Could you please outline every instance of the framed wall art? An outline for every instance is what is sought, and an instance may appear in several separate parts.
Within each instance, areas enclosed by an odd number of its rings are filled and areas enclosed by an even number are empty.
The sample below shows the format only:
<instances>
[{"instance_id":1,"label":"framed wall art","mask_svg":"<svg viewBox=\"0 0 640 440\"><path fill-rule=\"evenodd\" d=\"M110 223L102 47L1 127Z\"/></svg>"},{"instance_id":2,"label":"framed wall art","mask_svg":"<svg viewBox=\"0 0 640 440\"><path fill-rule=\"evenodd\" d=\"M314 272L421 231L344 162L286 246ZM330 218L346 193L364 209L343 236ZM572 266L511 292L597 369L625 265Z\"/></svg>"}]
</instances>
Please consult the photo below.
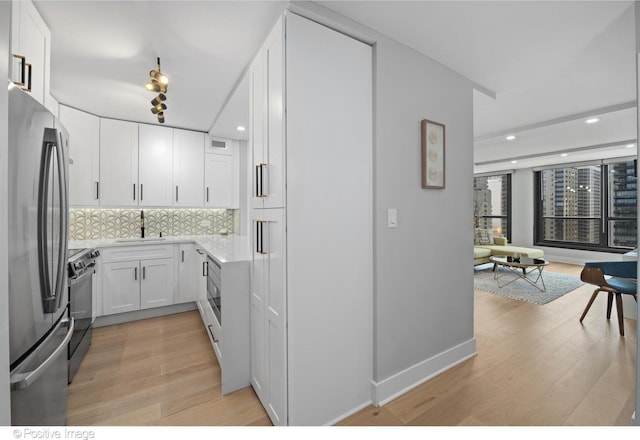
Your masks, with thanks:
<instances>
[{"instance_id":1,"label":"framed wall art","mask_svg":"<svg viewBox=\"0 0 640 440\"><path fill-rule=\"evenodd\" d=\"M425 119L421 123L422 153L422 188L429 189L445 189L445 125Z\"/></svg>"}]
</instances>

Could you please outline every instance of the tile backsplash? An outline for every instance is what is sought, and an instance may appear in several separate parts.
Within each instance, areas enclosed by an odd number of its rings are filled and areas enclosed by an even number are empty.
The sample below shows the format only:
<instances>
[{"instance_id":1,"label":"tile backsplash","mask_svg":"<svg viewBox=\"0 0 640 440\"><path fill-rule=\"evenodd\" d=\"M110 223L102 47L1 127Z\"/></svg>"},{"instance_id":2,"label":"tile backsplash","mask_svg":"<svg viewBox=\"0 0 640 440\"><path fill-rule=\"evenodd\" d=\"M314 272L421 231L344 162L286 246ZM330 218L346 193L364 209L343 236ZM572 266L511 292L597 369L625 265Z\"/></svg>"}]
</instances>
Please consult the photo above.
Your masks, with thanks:
<instances>
[{"instance_id":1,"label":"tile backsplash","mask_svg":"<svg viewBox=\"0 0 640 440\"><path fill-rule=\"evenodd\" d=\"M144 209L145 229L145 237L158 237L160 233L164 236L203 235L216 234L225 228L229 234L239 230L239 210L211 209ZM131 238L140 237L141 233L140 225L141 209L104 209L70 208L69 235L71 240L122 238Z\"/></svg>"}]
</instances>

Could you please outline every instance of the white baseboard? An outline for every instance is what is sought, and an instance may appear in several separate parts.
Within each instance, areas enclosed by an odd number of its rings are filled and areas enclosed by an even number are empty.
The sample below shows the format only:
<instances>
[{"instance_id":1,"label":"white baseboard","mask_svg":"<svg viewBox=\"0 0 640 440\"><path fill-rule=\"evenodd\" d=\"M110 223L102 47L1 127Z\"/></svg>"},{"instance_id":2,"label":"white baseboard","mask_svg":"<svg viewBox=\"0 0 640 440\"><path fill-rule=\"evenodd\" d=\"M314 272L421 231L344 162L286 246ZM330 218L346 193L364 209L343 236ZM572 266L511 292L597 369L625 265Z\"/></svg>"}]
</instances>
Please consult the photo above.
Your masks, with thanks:
<instances>
[{"instance_id":1,"label":"white baseboard","mask_svg":"<svg viewBox=\"0 0 640 440\"><path fill-rule=\"evenodd\" d=\"M423 361L379 382L372 381L372 398L374 406L381 406L445 371L463 362L476 355L476 348L475 337L469 340L437 355Z\"/></svg>"},{"instance_id":2,"label":"white baseboard","mask_svg":"<svg viewBox=\"0 0 640 440\"><path fill-rule=\"evenodd\" d=\"M334 419L325 424L325 426L332 426L358 412L372 405L372 401L367 401L349 411Z\"/></svg>"},{"instance_id":3,"label":"white baseboard","mask_svg":"<svg viewBox=\"0 0 640 440\"><path fill-rule=\"evenodd\" d=\"M99 327L123 323L162 316L194 310L197 310L195 302L189 302L180 304L148 309L116 314L112 315L100 316L96 318L92 325L94 327Z\"/></svg>"}]
</instances>

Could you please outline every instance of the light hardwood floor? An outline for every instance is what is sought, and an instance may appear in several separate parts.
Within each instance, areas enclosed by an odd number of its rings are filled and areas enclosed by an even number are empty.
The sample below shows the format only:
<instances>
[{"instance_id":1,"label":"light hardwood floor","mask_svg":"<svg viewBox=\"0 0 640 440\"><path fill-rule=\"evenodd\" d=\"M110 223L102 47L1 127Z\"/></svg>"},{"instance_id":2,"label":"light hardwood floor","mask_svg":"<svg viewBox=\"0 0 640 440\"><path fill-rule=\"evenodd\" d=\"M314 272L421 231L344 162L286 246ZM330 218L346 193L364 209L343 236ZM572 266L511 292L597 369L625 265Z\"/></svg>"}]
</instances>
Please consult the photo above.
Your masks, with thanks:
<instances>
[{"instance_id":1,"label":"light hardwood floor","mask_svg":"<svg viewBox=\"0 0 640 440\"><path fill-rule=\"evenodd\" d=\"M475 291L475 333L478 355L442 374L380 408L370 406L343 421L339 425L369 426L428 425L545 426L630 425L635 397L636 321L625 319L625 337L619 336L614 309L612 321L605 320L605 294L597 299L582 325L577 321L593 290L586 285L542 307L480 291ZM93 343L70 388L68 424L73 425L236 425L271 425L267 416L251 387L221 397L219 368L197 311L186 313L109 327L95 329ZM552 263L546 270L579 275L581 267Z\"/></svg>"}]
</instances>

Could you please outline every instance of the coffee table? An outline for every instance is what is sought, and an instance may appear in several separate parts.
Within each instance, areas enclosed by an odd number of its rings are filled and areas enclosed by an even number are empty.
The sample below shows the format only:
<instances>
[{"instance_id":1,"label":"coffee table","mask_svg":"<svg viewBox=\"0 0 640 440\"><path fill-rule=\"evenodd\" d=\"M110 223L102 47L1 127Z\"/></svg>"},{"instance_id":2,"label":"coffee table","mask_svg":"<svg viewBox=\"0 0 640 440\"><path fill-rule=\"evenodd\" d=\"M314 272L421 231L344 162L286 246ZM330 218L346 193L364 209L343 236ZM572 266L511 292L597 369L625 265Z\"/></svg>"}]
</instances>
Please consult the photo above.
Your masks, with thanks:
<instances>
[{"instance_id":1,"label":"coffee table","mask_svg":"<svg viewBox=\"0 0 640 440\"><path fill-rule=\"evenodd\" d=\"M491 256L490 260L494 265L494 277L499 288L504 287L518 280L524 280L542 292L546 292L546 288L542 274L544 267L550 263L543 259L523 257L518 258L502 256ZM496 266L500 266L509 270L507 272L499 273ZM501 284L501 279L505 277L511 278L508 282ZM537 276L533 279L526 276L532 273Z\"/></svg>"}]
</instances>

